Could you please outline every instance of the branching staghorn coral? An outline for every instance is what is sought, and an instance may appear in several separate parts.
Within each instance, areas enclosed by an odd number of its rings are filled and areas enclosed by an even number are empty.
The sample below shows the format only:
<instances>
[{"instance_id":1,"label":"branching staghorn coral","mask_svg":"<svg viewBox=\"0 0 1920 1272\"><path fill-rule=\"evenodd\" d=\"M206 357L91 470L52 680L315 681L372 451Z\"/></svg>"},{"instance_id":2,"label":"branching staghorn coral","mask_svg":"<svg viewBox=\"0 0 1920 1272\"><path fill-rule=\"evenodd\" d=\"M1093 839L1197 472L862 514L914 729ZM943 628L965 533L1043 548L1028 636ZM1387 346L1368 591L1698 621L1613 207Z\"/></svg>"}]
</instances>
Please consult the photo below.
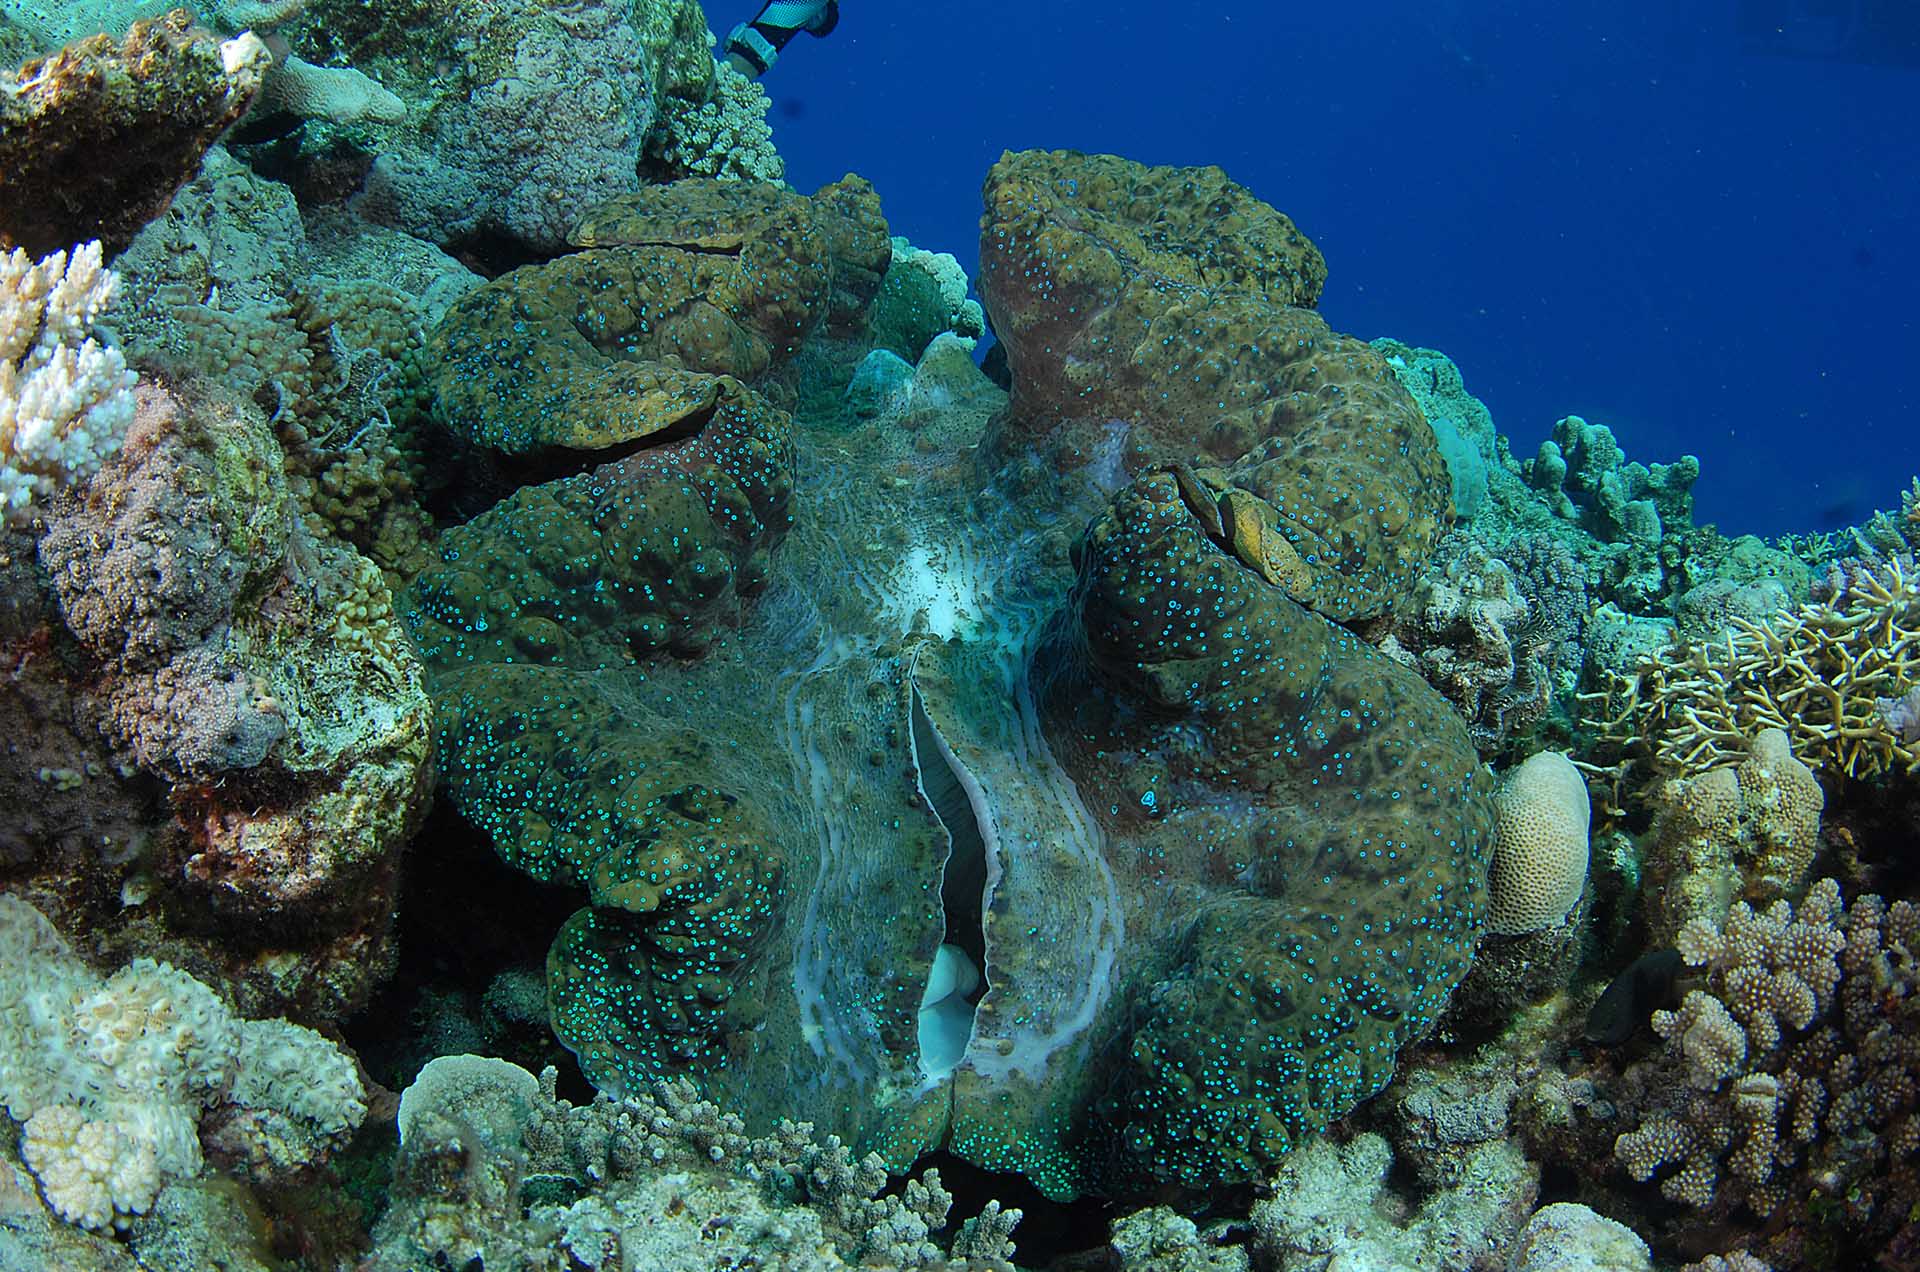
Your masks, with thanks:
<instances>
[{"instance_id":1,"label":"branching staghorn coral","mask_svg":"<svg viewBox=\"0 0 1920 1272\"><path fill-rule=\"evenodd\" d=\"M19 247L0 257L0 522L24 523L33 513L33 505L88 476L119 449L134 414L133 377L118 349L95 340L90 331L94 319L111 298L119 277L103 267L101 245L94 241L69 254L61 250L36 263Z\"/></svg>"},{"instance_id":2,"label":"branching staghorn coral","mask_svg":"<svg viewBox=\"0 0 1920 1272\"><path fill-rule=\"evenodd\" d=\"M1644 659L1632 674L1617 677L1606 692L1584 698L1606 714L1589 722L1603 740L1629 751L1649 747L1657 767L1691 771L1737 760L1754 733L1771 727L1788 733L1794 753L1814 769L1862 780L1920 770L1920 750L1890 719L1880 702L1901 699L1920 679L1920 588L1899 560L1855 572L1844 591L1761 622L1736 617L1721 643L1678 646Z\"/></svg>"}]
</instances>

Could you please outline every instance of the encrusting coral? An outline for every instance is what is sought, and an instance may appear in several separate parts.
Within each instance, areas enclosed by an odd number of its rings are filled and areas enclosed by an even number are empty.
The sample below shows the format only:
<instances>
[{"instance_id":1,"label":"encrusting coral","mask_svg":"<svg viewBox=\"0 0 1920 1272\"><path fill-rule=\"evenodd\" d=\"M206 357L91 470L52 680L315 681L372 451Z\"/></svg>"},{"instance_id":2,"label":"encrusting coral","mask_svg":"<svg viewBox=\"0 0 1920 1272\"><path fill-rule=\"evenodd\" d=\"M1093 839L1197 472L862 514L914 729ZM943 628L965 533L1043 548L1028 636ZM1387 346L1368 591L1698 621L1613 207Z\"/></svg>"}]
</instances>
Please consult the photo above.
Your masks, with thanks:
<instances>
[{"instance_id":1,"label":"encrusting coral","mask_svg":"<svg viewBox=\"0 0 1920 1272\"><path fill-rule=\"evenodd\" d=\"M342 212L303 216L291 188L266 180L217 146L165 214L142 230L115 265L128 281L101 322L118 337L132 363L162 376L217 384L265 409L285 453L284 464L297 499L317 517L315 527L353 544L401 580L421 564L432 526L411 497L427 448L422 366L426 328L455 298L481 281L435 248Z\"/></svg>"},{"instance_id":2,"label":"encrusting coral","mask_svg":"<svg viewBox=\"0 0 1920 1272\"><path fill-rule=\"evenodd\" d=\"M287 1177L321 1161L358 1126L367 1109L354 1063L318 1034L287 1022L237 1019L210 989L173 967L142 958L104 979L90 972L35 908L12 895L0 895L0 1102L24 1130L21 1155L40 1181L47 1204L62 1217L90 1228L105 1228L147 1211L166 1181L198 1175L208 1155L262 1180Z\"/></svg>"},{"instance_id":3,"label":"encrusting coral","mask_svg":"<svg viewBox=\"0 0 1920 1272\"><path fill-rule=\"evenodd\" d=\"M18 846L0 867L9 888L29 896L88 953L123 960L138 953L162 957L231 992L246 1010L334 1020L359 1004L390 960L397 853L423 817L431 782L430 716L418 662L393 620L390 593L357 552L309 532L283 472L283 453L259 411L212 388L140 383L126 445L87 483L47 508L35 540L18 533L6 541L1 645L13 673L1 705L15 760L0 772L0 793L17 812L3 833Z\"/></svg>"},{"instance_id":4,"label":"encrusting coral","mask_svg":"<svg viewBox=\"0 0 1920 1272\"><path fill-rule=\"evenodd\" d=\"M1669 943L1685 923L1696 918L1723 919L1735 898L1762 903L1803 893L1819 844L1820 819L1826 796L1813 772L1792 753L1786 732L1767 728L1754 735L1738 762L1658 782L1646 795L1655 820L1643 854L1648 897L1644 914L1654 943Z\"/></svg>"}]
</instances>

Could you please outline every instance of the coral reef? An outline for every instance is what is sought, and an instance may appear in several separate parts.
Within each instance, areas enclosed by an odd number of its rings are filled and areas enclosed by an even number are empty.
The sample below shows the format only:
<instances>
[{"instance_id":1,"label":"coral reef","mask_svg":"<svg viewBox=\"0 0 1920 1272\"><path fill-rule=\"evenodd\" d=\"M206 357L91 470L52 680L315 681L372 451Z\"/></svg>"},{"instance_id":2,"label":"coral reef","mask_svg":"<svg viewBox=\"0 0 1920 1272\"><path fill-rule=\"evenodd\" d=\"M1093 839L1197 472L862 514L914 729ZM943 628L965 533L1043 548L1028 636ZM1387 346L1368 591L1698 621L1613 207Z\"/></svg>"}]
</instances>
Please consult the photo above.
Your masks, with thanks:
<instances>
[{"instance_id":1,"label":"coral reef","mask_svg":"<svg viewBox=\"0 0 1920 1272\"><path fill-rule=\"evenodd\" d=\"M1470 530L1455 530L1443 538L1417 581L1413 604L1384 621L1362 629L1386 654L1415 668L1468 719L1477 748L1490 759L1511 751L1577 687L1584 659L1580 637L1587 613L1586 574L1573 550L1545 533L1517 539L1495 550Z\"/></svg>"},{"instance_id":2,"label":"coral reef","mask_svg":"<svg viewBox=\"0 0 1920 1272\"><path fill-rule=\"evenodd\" d=\"M1749 1247L1764 1258L1799 1267L1825 1225L1843 1225L1851 1240L1886 1249L1913 1249L1920 1123L1914 1069L1920 1046L1915 952L1920 918L1912 903L1864 895L1843 908L1838 885L1829 879L1816 884L1797 907L1780 900L1760 914L1737 902L1724 923L1695 918L1679 934L1681 956L1704 973L1703 987L1689 991L1678 1011L1655 1013L1655 1028L1666 1041L1664 1055L1627 1071L1626 1089L1641 1092L1642 1122L1616 1142L1616 1156L1636 1180L1659 1178L1664 1196L1720 1217L1744 1210L1770 1221Z\"/></svg>"},{"instance_id":3,"label":"coral reef","mask_svg":"<svg viewBox=\"0 0 1920 1272\"><path fill-rule=\"evenodd\" d=\"M1504 775L1494 801L1496 818L1489 888L1488 930L1497 935L1519 935L1563 923L1578 902L1587 879L1590 809L1585 781L1567 755L1542 751Z\"/></svg>"},{"instance_id":4,"label":"coral reef","mask_svg":"<svg viewBox=\"0 0 1920 1272\"><path fill-rule=\"evenodd\" d=\"M163 210L176 190L192 177L204 152L247 108L262 85L270 58L260 40L245 36L223 44L205 32L191 28L183 10L156 20L134 23L121 41L99 33L24 65L0 87L0 169L8 174L0 193L0 250L18 248L38 256L93 240L103 240L110 255L121 250L140 227Z\"/></svg>"},{"instance_id":5,"label":"coral reef","mask_svg":"<svg viewBox=\"0 0 1920 1272\"><path fill-rule=\"evenodd\" d=\"M877 349L886 350L909 362L917 360L937 336L948 331L971 341L985 333L985 317L978 303L968 298L969 280L954 256L915 248L906 238L894 237L890 262L878 294L874 299L868 324Z\"/></svg>"},{"instance_id":6,"label":"coral reef","mask_svg":"<svg viewBox=\"0 0 1920 1272\"><path fill-rule=\"evenodd\" d=\"M1381 1136L1364 1134L1343 1145L1323 1139L1299 1150L1283 1161L1273 1183L1273 1195L1254 1206L1251 1218L1260 1265L1284 1272L1319 1272L1332 1266L1328 1256L1363 1267L1434 1269L1438 1272L1466 1272L1486 1266L1487 1253L1506 1247L1530 1215L1538 1189L1537 1170L1514 1145L1496 1139L1468 1152L1451 1187L1434 1191L1411 1213L1404 1212L1386 1185L1394 1154Z\"/></svg>"},{"instance_id":7,"label":"coral reef","mask_svg":"<svg viewBox=\"0 0 1920 1272\"><path fill-rule=\"evenodd\" d=\"M1760 621L1737 618L1725 640L1668 648L1641 660L1630 673L1614 676L1594 724L1603 738L1631 753L1647 753L1657 767L1683 772L1736 759L1751 735L1768 728L1784 731L1795 755L1817 771L1860 780L1920 770L1920 756L1878 704L1907 694L1920 678L1920 591L1898 559L1858 572L1841 592Z\"/></svg>"},{"instance_id":8,"label":"coral reef","mask_svg":"<svg viewBox=\"0 0 1920 1272\"><path fill-rule=\"evenodd\" d=\"M18 534L7 541L4 644L10 690L1 700L13 753L0 781L17 815L3 831L7 887L30 897L86 952L121 961L138 953L163 958L234 994L245 1012L336 1019L360 1003L389 960L394 856L417 826L431 788L429 710L418 663L393 619L390 597L376 570L349 548L311 535L293 502L278 445L259 412L215 390L140 384L126 446L86 484L47 509L37 542Z\"/></svg>"},{"instance_id":9,"label":"coral reef","mask_svg":"<svg viewBox=\"0 0 1920 1272\"><path fill-rule=\"evenodd\" d=\"M1649 898L1643 914L1655 944L1670 943L1685 923L1699 917L1720 921L1736 898L1763 903L1804 893L1819 844L1820 817L1826 798L1813 772L1793 755L1785 732L1768 728L1755 735L1739 763L1662 781L1648 791L1647 801L1656 818L1644 852Z\"/></svg>"},{"instance_id":10,"label":"coral reef","mask_svg":"<svg viewBox=\"0 0 1920 1272\"><path fill-rule=\"evenodd\" d=\"M755 377L790 355L829 311L840 255L852 270L871 272L885 259L886 241L871 188L851 177L844 185L863 203L859 221L843 228L834 186L807 199L774 186L701 179L682 181L597 210L573 234L585 250L499 278L457 302L427 349L437 418L457 433L507 453L558 447L591 452L644 438L714 410L737 379Z\"/></svg>"},{"instance_id":11,"label":"coral reef","mask_svg":"<svg viewBox=\"0 0 1920 1272\"><path fill-rule=\"evenodd\" d=\"M0 1097L10 1117L24 1124L21 1152L55 1213L89 1228L106 1228L150 1209L164 1181L198 1175L208 1155L263 1180L291 1174L319 1162L358 1126L367 1109L353 1063L317 1033L283 1021L238 1020L210 989L166 964L139 959L104 980L90 972L35 908L11 895L0 895Z\"/></svg>"},{"instance_id":12,"label":"coral reef","mask_svg":"<svg viewBox=\"0 0 1920 1272\"><path fill-rule=\"evenodd\" d=\"M618 1103L604 1096L586 1107L558 1100L551 1068L539 1078L504 1061L449 1055L431 1062L402 1097L393 1205L377 1228L368 1272L402 1271L447 1262L533 1270L770 1266L817 1272L868 1266L995 1272L1011 1268L1011 1234L1021 1215L992 1203L939 1244L952 1201L934 1169L909 1181L903 1192L882 1196L888 1173L877 1157L856 1158L838 1139L814 1140L810 1124L782 1121L769 1135L749 1139L743 1122L699 1098L689 1082L657 1082Z\"/></svg>"},{"instance_id":13,"label":"coral reef","mask_svg":"<svg viewBox=\"0 0 1920 1272\"><path fill-rule=\"evenodd\" d=\"M1627 1227L1578 1203L1557 1202L1540 1208L1531 1216L1512 1245L1509 1267L1512 1272L1652 1272L1652 1256L1645 1242Z\"/></svg>"},{"instance_id":14,"label":"coral reef","mask_svg":"<svg viewBox=\"0 0 1920 1272\"><path fill-rule=\"evenodd\" d=\"M711 170L738 170L748 153L767 163L763 124L760 142L725 130L740 127L737 109L722 120L699 113L718 78L703 17L693 2L633 4L623 0L510 0L479 7L456 0L311 0L297 21L283 28L292 42L322 64L358 67L405 103L405 118L371 128L319 130L299 140L301 162L319 166L346 164L360 174L350 204L368 219L440 245L510 246L509 258L561 249L583 210L639 188L644 148L668 101L693 103L680 148L709 147L695 157ZM732 144L750 145L740 156L723 149Z\"/></svg>"},{"instance_id":15,"label":"coral reef","mask_svg":"<svg viewBox=\"0 0 1920 1272\"><path fill-rule=\"evenodd\" d=\"M694 100L672 95L662 98L656 122L646 141L642 170L654 181L676 181L690 176L777 183L785 174L785 165L774 147L766 115L771 103L763 86L722 62L715 64L703 98Z\"/></svg>"},{"instance_id":16,"label":"coral reef","mask_svg":"<svg viewBox=\"0 0 1920 1272\"><path fill-rule=\"evenodd\" d=\"M1367 344L1332 332L1310 309L1326 273L1322 257L1291 222L1212 169L1145 168L1108 157L1031 151L1004 157L988 176L980 283L994 330L1008 350L1014 402L996 445L1011 454L1033 446L1111 488L1158 461L1223 467L1215 486L1232 486L1272 531L1262 541L1285 559L1294 598L1338 622L1391 608L1451 520L1450 481L1431 430L1385 360Z\"/></svg>"},{"instance_id":17,"label":"coral reef","mask_svg":"<svg viewBox=\"0 0 1920 1272\"><path fill-rule=\"evenodd\" d=\"M95 341L89 329L118 284L118 276L103 268L101 245L96 242L77 247L70 258L61 250L35 264L19 247L0 258L0 520L17 525L29 522L50 495L85 479L118 450L134 414L133 376L118 348Z\"/></svg>"},{"instance_id":18,"label":"coral reef","mask_svg":"<svg viewBox=\"0 0 1920 1272\"><path fill-rule=\"evenodd\" d=\"M1551 438L1541 443L1535 458L1519 466L1530 486L1544 494L1554 515L1582 527L1610 549L1612 589L1629 610L1659 603L1669 589L1661 557L1661 545L1673 532L1691 527L1691 488L1699 473L1699 461L1690 455L1675 463L1647 465L1627 461L1610 429L1571 415L1555 423Z\"/></svg>"},{"instance_id":19,"label":"coral reef","mask_svg":"<svg viewBox=\"0 0 1920 1272\"><path fill-rule=\"evenodd\" d=\"M422 561L433 529L411 497L427 466L423 375L425 329L479 280L437 249L343 212L304 217L289 187L264 179L217 147L165 215L145 228L115 264L128 282L101 322L115 332L136 364L171 376L215 383L269 412L296 498L334 535L358 547L398 578L409 577Z\"/></svg>"},{"instance_id":20,"label":"coral reef","mask_svg":"<svg viewBox=\"0 0 1920 1272\"><path fill-rule=\"evenodd\" d=\"M442 565L421 575L405 607L433 677L448 792L504 856L537 876L587 887L589 905L553 945L548 984L556 1027L598 1086L626 1092L683 1072L757 1128L773 1125L801 1091L815 1120L898 1171L939 1145L990 1169L1021 1171L1053 1197L1258 1178L1285 1152L1387 1082L1395 1052L1429 1028L1464 969L1482 920L1491 792L1460 722L1419 679L1287 595L1305 565L1330 609L1366 596L1439 531L1446 480L1411 405L1366 346L1327 334L1294 368L1352 385L1342 406L1260 404L1265 377L1234 391L1246 407L1213 436L1215 449L1101 483L1042 477L1017 438L1049 435L1016 401L991 474L976 469L979 430L1003 401L954 340L935 340L912 377L916 409L857 428L841 412L886 248L862 188L846 182L812 197L827 245L708 284L728 304L683 320L586 322L645 361L608 360L699 385L710 406L666 400L670 418L524 409L485 431L482 401L448 415L507 448L567 446L577 474L527 488L442 539ZM581 223L583 250L450 311L435 347L476 350L469 381L505 378L470 325L534 280L562 280L543 312L592 315L626 293L593 284L614 260L678 260L676 243L711 243L742 263L798 211L793 196L736 184L690 183L647 193ZM1215 281L1250 331L1319 321L1276 303L1309 286L1318 257L1281 217L1239 193L1244 239L1187 260L1162 237L1158 260L1178 276ZM1355 439L1409 450L1383 523L1345 506L1374 490L1351 455ZM1087 158L1082 182L1200 187L1227 194L1218 173L1174 174ZM1052 299L1006 277L988 303L1014 327L1036 329ZM1310 567L1261 491L1343 548ZM929 988L937 969L981 976L970 997ZM1056 383L1063 371L1030 347L1013 372ZM794 333L777 341L747 320L772 303ZM1060 155L1009 158L1006 175L1043 163L1075 180ZM1302 272L1296 287L1264 253L1278 244ZM1293 460L1318 481L1283 491ZM1315 452L1340 429L1346 460ZM781 282L813 261L815 282Z\"/></svg>"}]
</instances>

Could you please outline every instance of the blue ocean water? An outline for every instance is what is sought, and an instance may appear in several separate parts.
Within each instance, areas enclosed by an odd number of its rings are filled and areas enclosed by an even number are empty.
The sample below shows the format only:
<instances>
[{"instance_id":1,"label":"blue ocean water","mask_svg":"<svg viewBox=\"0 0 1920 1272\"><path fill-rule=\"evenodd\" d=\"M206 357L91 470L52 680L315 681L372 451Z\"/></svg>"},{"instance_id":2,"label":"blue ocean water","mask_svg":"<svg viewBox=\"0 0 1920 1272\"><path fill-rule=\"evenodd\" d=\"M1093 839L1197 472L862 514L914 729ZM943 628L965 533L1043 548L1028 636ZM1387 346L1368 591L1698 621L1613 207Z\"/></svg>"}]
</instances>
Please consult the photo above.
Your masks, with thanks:
<instances>
[{"instance_id":1,"label":"blue ocean water","mask_svg":"<svg viewBox=\"0 0 1920 1272\"><path fill-rule=\"evenodd\" d=\"M1069 147L1167 164L1215 163L1295 219L1325 251L1332 272L1321 308L1336 329L1440 348L1455 359L1518 450L1528 451L1567 412L1612 426L1633 459L1699 455L1698 518L1737 533L1833 529L1890 506L1920 465L1915 312L1920 283L1920 6L1888 0L1576 0L1563 4L1414 0L1348 5L977 0L969 5L843 0L841 25L828 39L798 39L764 81L775 102L776 140L801 190L856 170L876 182L896 232L974 263L980 177L1004 148ZM715 0L708 15L719 30L748 15Z\"/></svg>"}]
</instances>

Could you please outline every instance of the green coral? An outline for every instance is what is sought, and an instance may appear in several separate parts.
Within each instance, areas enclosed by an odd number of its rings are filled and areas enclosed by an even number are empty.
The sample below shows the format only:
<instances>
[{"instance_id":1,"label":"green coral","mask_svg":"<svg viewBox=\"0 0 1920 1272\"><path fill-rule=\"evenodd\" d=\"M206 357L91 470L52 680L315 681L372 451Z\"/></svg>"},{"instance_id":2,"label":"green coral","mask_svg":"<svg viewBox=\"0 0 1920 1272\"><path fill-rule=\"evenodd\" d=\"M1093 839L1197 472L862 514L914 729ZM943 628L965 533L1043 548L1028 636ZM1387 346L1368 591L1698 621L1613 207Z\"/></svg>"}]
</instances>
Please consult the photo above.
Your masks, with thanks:
<instances>
[{"instance_id":1,"label":"green coral","mask_svg":"<svg viewBox=\"0 0 1920 1272\"><path fill-rule=\"evenodd\" d=\"M656 433L714 410L727 377L754 377L790 354L832 306L839 209L771 186L699 179L680 182L590 213L573 237L588 250L513 271L459 300L431 337L428 353L439 421L488 446L516 452L555 446L591 451Z\"/></svg>"},{"instance_id":2,"label":"green coral","mask_svg":"<svg viewBox=\"0 0 1920 1272\"><path fill-rule=\"evenodd\" d=\"M1038 446L1060 466L1091 469L1105 482L1115 464L1132 476L1155 462L1192 460L1228 466L1234 483L1276 510L1277 528L1310 569L1301 596L1311 607L1341 622L1388 609L1401 598L1452 516L1447 470L1429 426L1385 359L1365 343L1331 331L1311 309L1326 273L1320 253L1291 222L1212 169L1145 168L1106 156L1029 152L1003 157L988 177L981 249L981 288L1014 377L1014 405L996 445L1009 451Z\"/></svg>"},{"instance_id":3,"label":"green coral","mask_svg":"<svg viewBox=\"0 0 1920 1272\"><path fill-rule=\"evenodd\" d=\"M595 861L590 881L590 904L565 923L548 956L548 982L554 1031L579 1056L584 1072L602 1089L622 1089L629 1075L663 1073L689 1066L707 1068L717 1061L726 1008L733 991L731 975L765 933L781 891L776 843L732 801L701 788L686 788L650 802L639 811L646 829Z\"/></svg>"}]
</instances>

